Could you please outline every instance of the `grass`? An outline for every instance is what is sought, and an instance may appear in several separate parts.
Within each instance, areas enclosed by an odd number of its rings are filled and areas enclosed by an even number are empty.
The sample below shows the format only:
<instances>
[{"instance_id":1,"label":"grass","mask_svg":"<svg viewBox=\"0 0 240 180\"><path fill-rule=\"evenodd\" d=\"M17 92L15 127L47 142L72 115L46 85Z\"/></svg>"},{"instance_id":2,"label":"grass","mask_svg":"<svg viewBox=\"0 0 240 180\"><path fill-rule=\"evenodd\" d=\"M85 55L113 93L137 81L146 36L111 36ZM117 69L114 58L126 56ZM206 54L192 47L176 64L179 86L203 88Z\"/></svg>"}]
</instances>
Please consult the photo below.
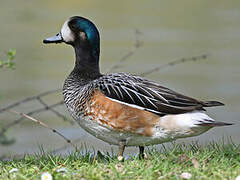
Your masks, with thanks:
<instances>
[{"instance_id":1,"label":"grass","mask_svg":"<svg viewBox=\"0 0 240 180\"><path fill-rule=\"evenodd\" d=\"M0 179L41 179L41 174L48 171L53 177L53 179L103 179L183 179L183 173L190 173L192 177L189 179L236 179L236 177L240 175L240 146L232 143L228 144L220 143L212 143L205 146L202 146L196 143L188 145L173 144L169 147L162 146L161 151L153 147L147 151L147 158L143 160L139 160L138 157L130 157L123 162L119 162L115 156L106 155L102 156L100 152L97 157L88 152L76 152L72 153L67 156L60 156L48 154L43 152L37 155L27 155L20 159L15 159L8 161L0 161ZM16 172L12 172L14 167L18 170Z\"/></svg>"}]
</instances>

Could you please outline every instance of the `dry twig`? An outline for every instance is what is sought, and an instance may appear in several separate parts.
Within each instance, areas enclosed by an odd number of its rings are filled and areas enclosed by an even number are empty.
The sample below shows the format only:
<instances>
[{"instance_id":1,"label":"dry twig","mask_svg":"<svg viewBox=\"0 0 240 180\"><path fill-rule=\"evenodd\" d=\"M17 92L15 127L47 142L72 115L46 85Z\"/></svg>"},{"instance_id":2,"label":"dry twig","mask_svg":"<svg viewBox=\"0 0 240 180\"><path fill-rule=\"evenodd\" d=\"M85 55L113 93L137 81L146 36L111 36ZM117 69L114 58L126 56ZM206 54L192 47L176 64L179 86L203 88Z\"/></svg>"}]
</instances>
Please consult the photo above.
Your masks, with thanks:
<instances>
[{"instance_id":1,"label":"dry twig","mask_svg":"<svg viewBox=\"0 0 240 180\"><path fill-rule=\"evenodd\" d=\"M143 42L141 41L140 41L139 37L142 33L138 30L136 28L135 33L135 42L133 47L132 50L131 50L121 58L110 68L105 72L110 72L121 67L121 64L125 62L127 60L133 55L134 55L137 50L141 47L143 46Z\"/></svg>"},{"instance_id":2,"label":"dry twig","mask_svg":"<svg viewBox=\"0 0 240 180\"><path fill-rule=\"evenodd\" d=\"M47 95L55 93L60 91L60 89L56 89L58 90L52 90L41 93L35 96L28 97L22 100L16 102L12 104L0 109L0 113L8 110L20 105L21 104L37 99L39 96L39 98Z\"/></svg>"},{"instance_id":3,"label":"dry twig","mask_svg":"<svg viewBox=\"0 0 240 180\"><path fill-rule=\"evenodd\" d=\"M163 64L159 66L144 72L140 74L140 76L144 76L143 77L158 71L162 69L166 69L165 68L179 64L186 63L184 62L197 61L207 59L207 57L210 55L206 54L202 54L204 55L195 56L186 58L183 58L171 61L165 64Z\"/></svg>"},{"instance_id":4,"label":"dry twig","mask_svg":"<svg viewBox=\"0 0 240 180\"><path fill-rule=\"evenodd\" d=\"M39 124L44 127L51 130L53 132L57 134L61 137L68 143L71 144L77 151L77 146L71 142L71 140L67 138L58 131L55 129L50 127L46 124L37 119L30 116L26 114L12 110L8 110L9 112L20 115L21 117L26 118L34 122Z\"/></svg>"},{"instance_id":5,"label":"dry twig","mask_svg":"<svg viewBox=\"0 0 240 180\"><path fill-rule=\"evenodd\" d=\"M37 109L37 110L32 111L26 114L29 116L33 115L34 114L40 113L41 112L46 111L50 109L58 106L63 104L63 101L61 101L59 102L46 107ZM24 119L25 118L21 117L19 118L14 121L7 124L3 127L2 128L0 132L0 136L4 134L4 132L5 134L7 130L23 121ZM9 111L8 109L7 111Z\"/></svg>"},{"instance_id":6,"label":"dry twig","mask_svg":"<svg viewBox=\"0 0 240 180\"><path fill-rule=\"evenodd\" d=\"M51 107L44 102L41 98L42 97L37 97L37 99L39 102L40 103L44 106L46 110L48 110L52 112L59 117L61 117L64 121L68 121L69 120L65 117L67 116L65 116ZM61 101L59 105L63 104L65 102Z\"/></svg>"}]
</instances>

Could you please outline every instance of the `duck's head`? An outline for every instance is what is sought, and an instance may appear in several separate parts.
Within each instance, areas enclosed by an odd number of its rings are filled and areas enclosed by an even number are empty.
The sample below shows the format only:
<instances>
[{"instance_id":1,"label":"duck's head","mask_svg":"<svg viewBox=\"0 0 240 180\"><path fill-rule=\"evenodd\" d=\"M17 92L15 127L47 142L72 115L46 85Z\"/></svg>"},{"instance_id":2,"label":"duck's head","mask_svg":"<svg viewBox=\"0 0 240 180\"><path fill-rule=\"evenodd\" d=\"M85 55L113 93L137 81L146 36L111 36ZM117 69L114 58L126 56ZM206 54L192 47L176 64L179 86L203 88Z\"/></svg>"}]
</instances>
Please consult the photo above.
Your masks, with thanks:
<instances>
[{"instance_id":1,"label":"duck's head","mask_svg":"<svg viewBox=\"0 0 240 180\"><path fill-rule=\"evenodd\" d=\"M90 55L94 56L97 60L99 58L100 44L100 40L99 33L95 25L89 20L85 18L78 16L73 16L68 19L63 25L60 32L56 35L52 37L43 40L43 43L61 43L63 42L67 44L71 45L76 49L82 49L84 51L90 52Z\"/></svg>"}]
</instances>

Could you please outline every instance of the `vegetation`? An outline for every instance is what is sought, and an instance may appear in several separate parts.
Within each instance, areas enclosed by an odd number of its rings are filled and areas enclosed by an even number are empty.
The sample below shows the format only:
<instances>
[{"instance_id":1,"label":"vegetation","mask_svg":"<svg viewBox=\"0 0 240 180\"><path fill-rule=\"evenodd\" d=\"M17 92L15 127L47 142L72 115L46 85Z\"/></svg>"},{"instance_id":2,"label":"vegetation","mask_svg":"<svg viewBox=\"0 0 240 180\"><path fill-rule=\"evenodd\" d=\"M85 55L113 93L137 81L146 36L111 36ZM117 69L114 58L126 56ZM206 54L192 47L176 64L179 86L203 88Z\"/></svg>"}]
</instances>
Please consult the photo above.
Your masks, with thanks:
<instances>
[{"instance_id":1,"label":"vegetation","mask_svg":"<svg viewBox=\"0 0 240 180\"><path fill-rule=\"evenodd\" d=\"M15 65L16 65L14 61L16 53L16 50L12 49L11 49L6 53L7 55L7 59L5 60L1 60L0 58L0 69L5 68L11 69L15 69ZM16 141L13 139L8 139L5 134L1 133L0 134L0 145L10 145L14 143ZM1 127L1 122L0 124L0 129ZM1 94L0 97L1 99Z\"/></svg>"},{"instance_id":2,"label":"vegetation","mask_svg":"<svg viewBox=\"0 0 240 180\"><path fill-rule=\"evenodd\" d=\"M89 152L75 152L65 156L53 155L42 152L37 155L27 155L20 159L5 161L0 161L0 179L40 179L43 175L42 179L93 179L236 179L236 177L240 175L240 146L233 143L227 145L223 143L220 144L212 143L206 146L201 146L196 143L188 145L173 144L169 147L162 146L161 150L158 150L154 147L148 150L146 159L140 160L137 156L127 158L124 162L119 162L115 156L105 155L104 156L98 152L96 156Z\"/></svg>"},{"instance_id":3,"label":"vegetation","mask_svg":"<svg viewBox=\"0 0 240 180\"><path fill-rule=\"evenodd\" d=\"M12 49L10 49L7 53L7 59L5 60L1 60L0 58L0 68L4 68L4 67L12 69L15 69L15 63L14 61L16 53L16 50Z\"/></svg>"}]
</instances>

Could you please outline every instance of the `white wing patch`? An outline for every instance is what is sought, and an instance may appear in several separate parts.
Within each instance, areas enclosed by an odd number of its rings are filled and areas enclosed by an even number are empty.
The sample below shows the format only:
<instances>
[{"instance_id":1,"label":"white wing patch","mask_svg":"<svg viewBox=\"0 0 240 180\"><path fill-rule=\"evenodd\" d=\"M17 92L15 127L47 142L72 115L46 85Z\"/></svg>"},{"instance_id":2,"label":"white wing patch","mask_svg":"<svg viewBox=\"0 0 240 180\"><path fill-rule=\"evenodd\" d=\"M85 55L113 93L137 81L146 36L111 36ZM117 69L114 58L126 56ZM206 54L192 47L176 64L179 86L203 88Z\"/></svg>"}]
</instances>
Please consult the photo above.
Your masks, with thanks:
<instances>
[{"instance_id":1,"label":"white wing patch","mask_svg":"<svg viewBox=\"0 0 240 180\"><path fill-rule=\"evenodd\" d=\"M136 105L127 103L114 99L107 97L109 99L115 102L117 102L128 106L142 110L146 110L154 113L159 113L159 112L149 109L141 107L141 106Z\"/></svg>"},{"instance_id":2,"label":"white wing patch","mask_svg":"<svg viewBox=\"0 0 240 180\"><path fill-rule=\"evenodd\" d=\"M216 121L210 117L202 111L192 111L194 112L185 113L174 115L167 115L162 117L161 119L161 123L165 124L170 126L170 125L174 127L175 128L189 128L196 127L202 124L207 123L213 123Z\"/></svg>"}]
</instances>

